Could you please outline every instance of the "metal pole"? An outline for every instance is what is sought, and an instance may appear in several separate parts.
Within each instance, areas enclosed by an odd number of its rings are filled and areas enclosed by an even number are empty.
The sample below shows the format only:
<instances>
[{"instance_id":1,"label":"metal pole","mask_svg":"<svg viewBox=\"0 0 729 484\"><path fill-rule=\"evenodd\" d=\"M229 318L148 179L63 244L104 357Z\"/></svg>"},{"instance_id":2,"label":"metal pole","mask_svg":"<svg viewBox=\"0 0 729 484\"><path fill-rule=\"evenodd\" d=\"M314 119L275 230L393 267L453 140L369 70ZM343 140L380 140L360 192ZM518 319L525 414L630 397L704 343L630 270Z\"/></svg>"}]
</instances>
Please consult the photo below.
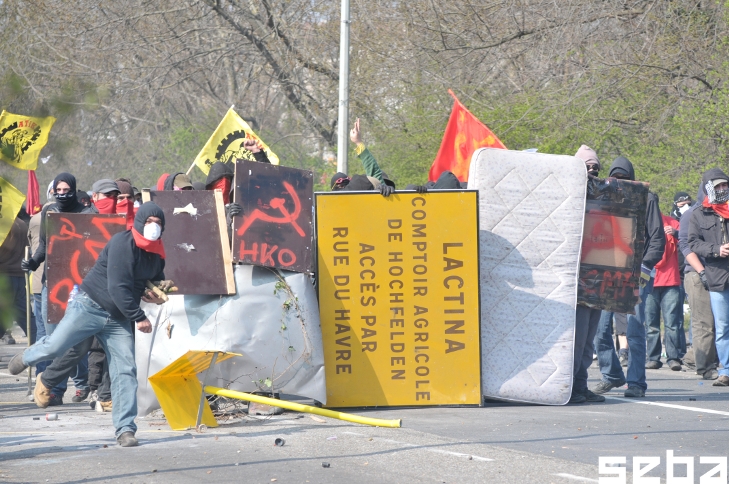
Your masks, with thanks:
<instances>
[{"instance_id":1,"label":"metal pole","mask_svg":"<svg viewBox=\"0 0 729 484\"><path fill-rule=\"evenodd\" d=\"M26 292L26 331L29 348L31 345L31 301L30 303L32 290L30 283L30 276L28 272L24 272ZM32 376L32 371L33 367L32 366L28 368L28 387L27 394L30 400L33 401ZM29 259L29 247L25 247L25 260Z\"/></svg>"},{"instance_id":2,"label":"metal pole","mask_svg":"<svg viewBox=\"0 0 729 484\"><path fill-rule=\"evenodd\" d=\"M348 174L348 108L349 102L348 98L349 84L349 29L350 19L349 0L341 0L340 55L339 88L338 138L337 171Z\"/></svg>"}]
</instances>

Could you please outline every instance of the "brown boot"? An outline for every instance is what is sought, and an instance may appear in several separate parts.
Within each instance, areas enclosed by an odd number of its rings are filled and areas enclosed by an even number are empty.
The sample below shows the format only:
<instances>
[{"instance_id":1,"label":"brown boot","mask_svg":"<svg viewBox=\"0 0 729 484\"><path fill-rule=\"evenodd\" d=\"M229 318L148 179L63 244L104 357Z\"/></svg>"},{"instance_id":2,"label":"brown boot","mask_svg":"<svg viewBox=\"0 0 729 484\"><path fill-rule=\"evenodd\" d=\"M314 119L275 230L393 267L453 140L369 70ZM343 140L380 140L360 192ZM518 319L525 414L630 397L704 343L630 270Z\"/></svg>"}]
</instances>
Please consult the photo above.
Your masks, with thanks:
<instances>
[{"instance_id":1,"label":"brown boot","mask_svg":"<svg viewBox=\"0 0 729 484\"><path fill-rule=\"evenodd\" d=\"M722 375L723 376L719 376L717 380L713 383L713 386L729 387L729 377Z\"/></svg>"},{"instance_id":2,"label":"brown boot","mask_svg":"<svg viewBox=\"0 0 729 484\"><path fill-rule=\"evenodd\" d=\"M113 407L112 401L104 402L100 401L96 401L96 403L95 410L100 413L111 412Z\"/></svg>"},{"instance_id":3,"label":"brown boot","mask_svg":"<svg viewBox=\"0 0 729 484\"><path fill-rule=\"evenodd\" d=\"M37 406L41 408L47 408L49 405L51 397L51 389L45 386L42 381L41 377L42 373L36 374L36 384L34 390L34 400Z\"/></svg>"}]
</instances>

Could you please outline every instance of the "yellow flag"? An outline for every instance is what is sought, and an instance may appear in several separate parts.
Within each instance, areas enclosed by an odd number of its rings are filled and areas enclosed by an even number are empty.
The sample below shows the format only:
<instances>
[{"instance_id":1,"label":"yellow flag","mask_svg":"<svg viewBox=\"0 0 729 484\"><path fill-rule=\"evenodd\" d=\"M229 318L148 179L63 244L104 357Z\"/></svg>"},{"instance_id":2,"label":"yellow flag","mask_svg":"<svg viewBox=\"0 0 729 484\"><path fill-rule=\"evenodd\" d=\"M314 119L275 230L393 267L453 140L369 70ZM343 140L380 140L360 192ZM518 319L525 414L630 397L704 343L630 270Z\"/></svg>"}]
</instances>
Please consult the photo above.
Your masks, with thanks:
<instances>
[{"instance_id":1,"label":"yellow flag","mask_svg":"<svg viewBox=\"0 0 729 484\"><path fill-rule=\"evenodd\" d=\"M0 178L0 245L4 242L25 199L25 195L3 178Z\"/></svg>"},{"instance_id":2,"label":"yellow flag","mask_svg":"<svg viewBox=\"0 0 729 484\"><path fill-rule=\"evenodd\" d=\"M56 120L54 117L39 118L9 113L3 110L0 116L0 158L14 167L25 170L35 170L40 152L47 142L50 130Z\"/></svg>"},{"instance_id":3,"label":"yellow flag","mask_svg":"<svg viewBox=\"0 0 729 484\"><path fill-rule=\"evenodd\" d=\"M217 161L225 163L230 162L234 163L236 159L244 159L254 161L253 153L243 147L243 142L247 139L258 140L266 153L269 160L272 164L279 165L279 158L271 150L253 131L250 127L231 107L194 161L198 168L207 175L212 165Z\"/></svg>"}]
</instances>

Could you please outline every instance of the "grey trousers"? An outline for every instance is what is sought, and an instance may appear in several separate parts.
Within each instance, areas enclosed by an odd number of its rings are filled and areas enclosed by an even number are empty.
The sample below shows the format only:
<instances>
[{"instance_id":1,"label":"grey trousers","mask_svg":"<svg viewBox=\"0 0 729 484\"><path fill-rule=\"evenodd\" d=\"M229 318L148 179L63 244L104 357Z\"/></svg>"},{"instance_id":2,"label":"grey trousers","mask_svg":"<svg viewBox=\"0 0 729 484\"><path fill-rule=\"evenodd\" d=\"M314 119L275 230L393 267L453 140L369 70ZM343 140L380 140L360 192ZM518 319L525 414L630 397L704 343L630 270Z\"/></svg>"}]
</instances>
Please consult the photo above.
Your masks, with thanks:
<instances>
[{"instance_id":1,"label":"grey trousers","mask_svg":"<svg viewBox=\"0 0 729 484\"><path fill-rule=\"evenodd\" d=\"M581 305L577 305L576 310L576 320L574 336L573 385L572 394L583 394L587 389L588 369L592 363L595 350L594 345L594 341L602 311L599 309L592 309Z\"/></svg>"},{"instance_id":2,"label":"grey trousers","mask_svg":"<svg viewBox=\"0 0 729 484\"><path fill-rule=\"evenodd\" d=\"M693 337L692 343L697 374L702 374L709 370L718 369L718 360L715 342L715 328L709 293L702 284L698 273L694 272L685 273L684 286L688 299L691 312L691 325Z\"/></svg>"}]
</instances>

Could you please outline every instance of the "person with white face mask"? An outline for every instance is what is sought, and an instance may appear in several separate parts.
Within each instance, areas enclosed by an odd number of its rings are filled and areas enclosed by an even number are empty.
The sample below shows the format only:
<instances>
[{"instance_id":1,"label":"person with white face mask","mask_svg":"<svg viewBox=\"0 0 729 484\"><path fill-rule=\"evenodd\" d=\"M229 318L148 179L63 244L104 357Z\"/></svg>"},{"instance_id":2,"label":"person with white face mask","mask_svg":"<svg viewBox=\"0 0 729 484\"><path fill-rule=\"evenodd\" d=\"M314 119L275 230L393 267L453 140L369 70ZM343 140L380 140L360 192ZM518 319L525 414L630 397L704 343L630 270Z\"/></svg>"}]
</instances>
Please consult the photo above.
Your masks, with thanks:
<instances>
[{"instance_id":1,"label":"person with white face mask","mask_svg":"<svg viewBox=\"0 0 729 484\"><path fill-rule=\"evenodd\" d=\"M135 435L137 427L134 421L137 414L137 382L134 352L134 324L142 333L150 333L153 327L139 304L141 300L150 303L163 304L162 300L146 288L147 281L162 281L161 287L172 287L172 281L164 281L165 253L161 238L165 221L163 210L152 202L147 202L138 209L132 229L115 234L103 249L94 266L84 279L76 296L69 304L64 317L55 332L16 356L8 363L9 373L18 374L30 365L62 355L68 349L95 334L109 357L113 406L112 415L118 443L125 448L138 445ZM50 391L39 377L34 394L42 400Z\"/></svg>"}]
</instances>

